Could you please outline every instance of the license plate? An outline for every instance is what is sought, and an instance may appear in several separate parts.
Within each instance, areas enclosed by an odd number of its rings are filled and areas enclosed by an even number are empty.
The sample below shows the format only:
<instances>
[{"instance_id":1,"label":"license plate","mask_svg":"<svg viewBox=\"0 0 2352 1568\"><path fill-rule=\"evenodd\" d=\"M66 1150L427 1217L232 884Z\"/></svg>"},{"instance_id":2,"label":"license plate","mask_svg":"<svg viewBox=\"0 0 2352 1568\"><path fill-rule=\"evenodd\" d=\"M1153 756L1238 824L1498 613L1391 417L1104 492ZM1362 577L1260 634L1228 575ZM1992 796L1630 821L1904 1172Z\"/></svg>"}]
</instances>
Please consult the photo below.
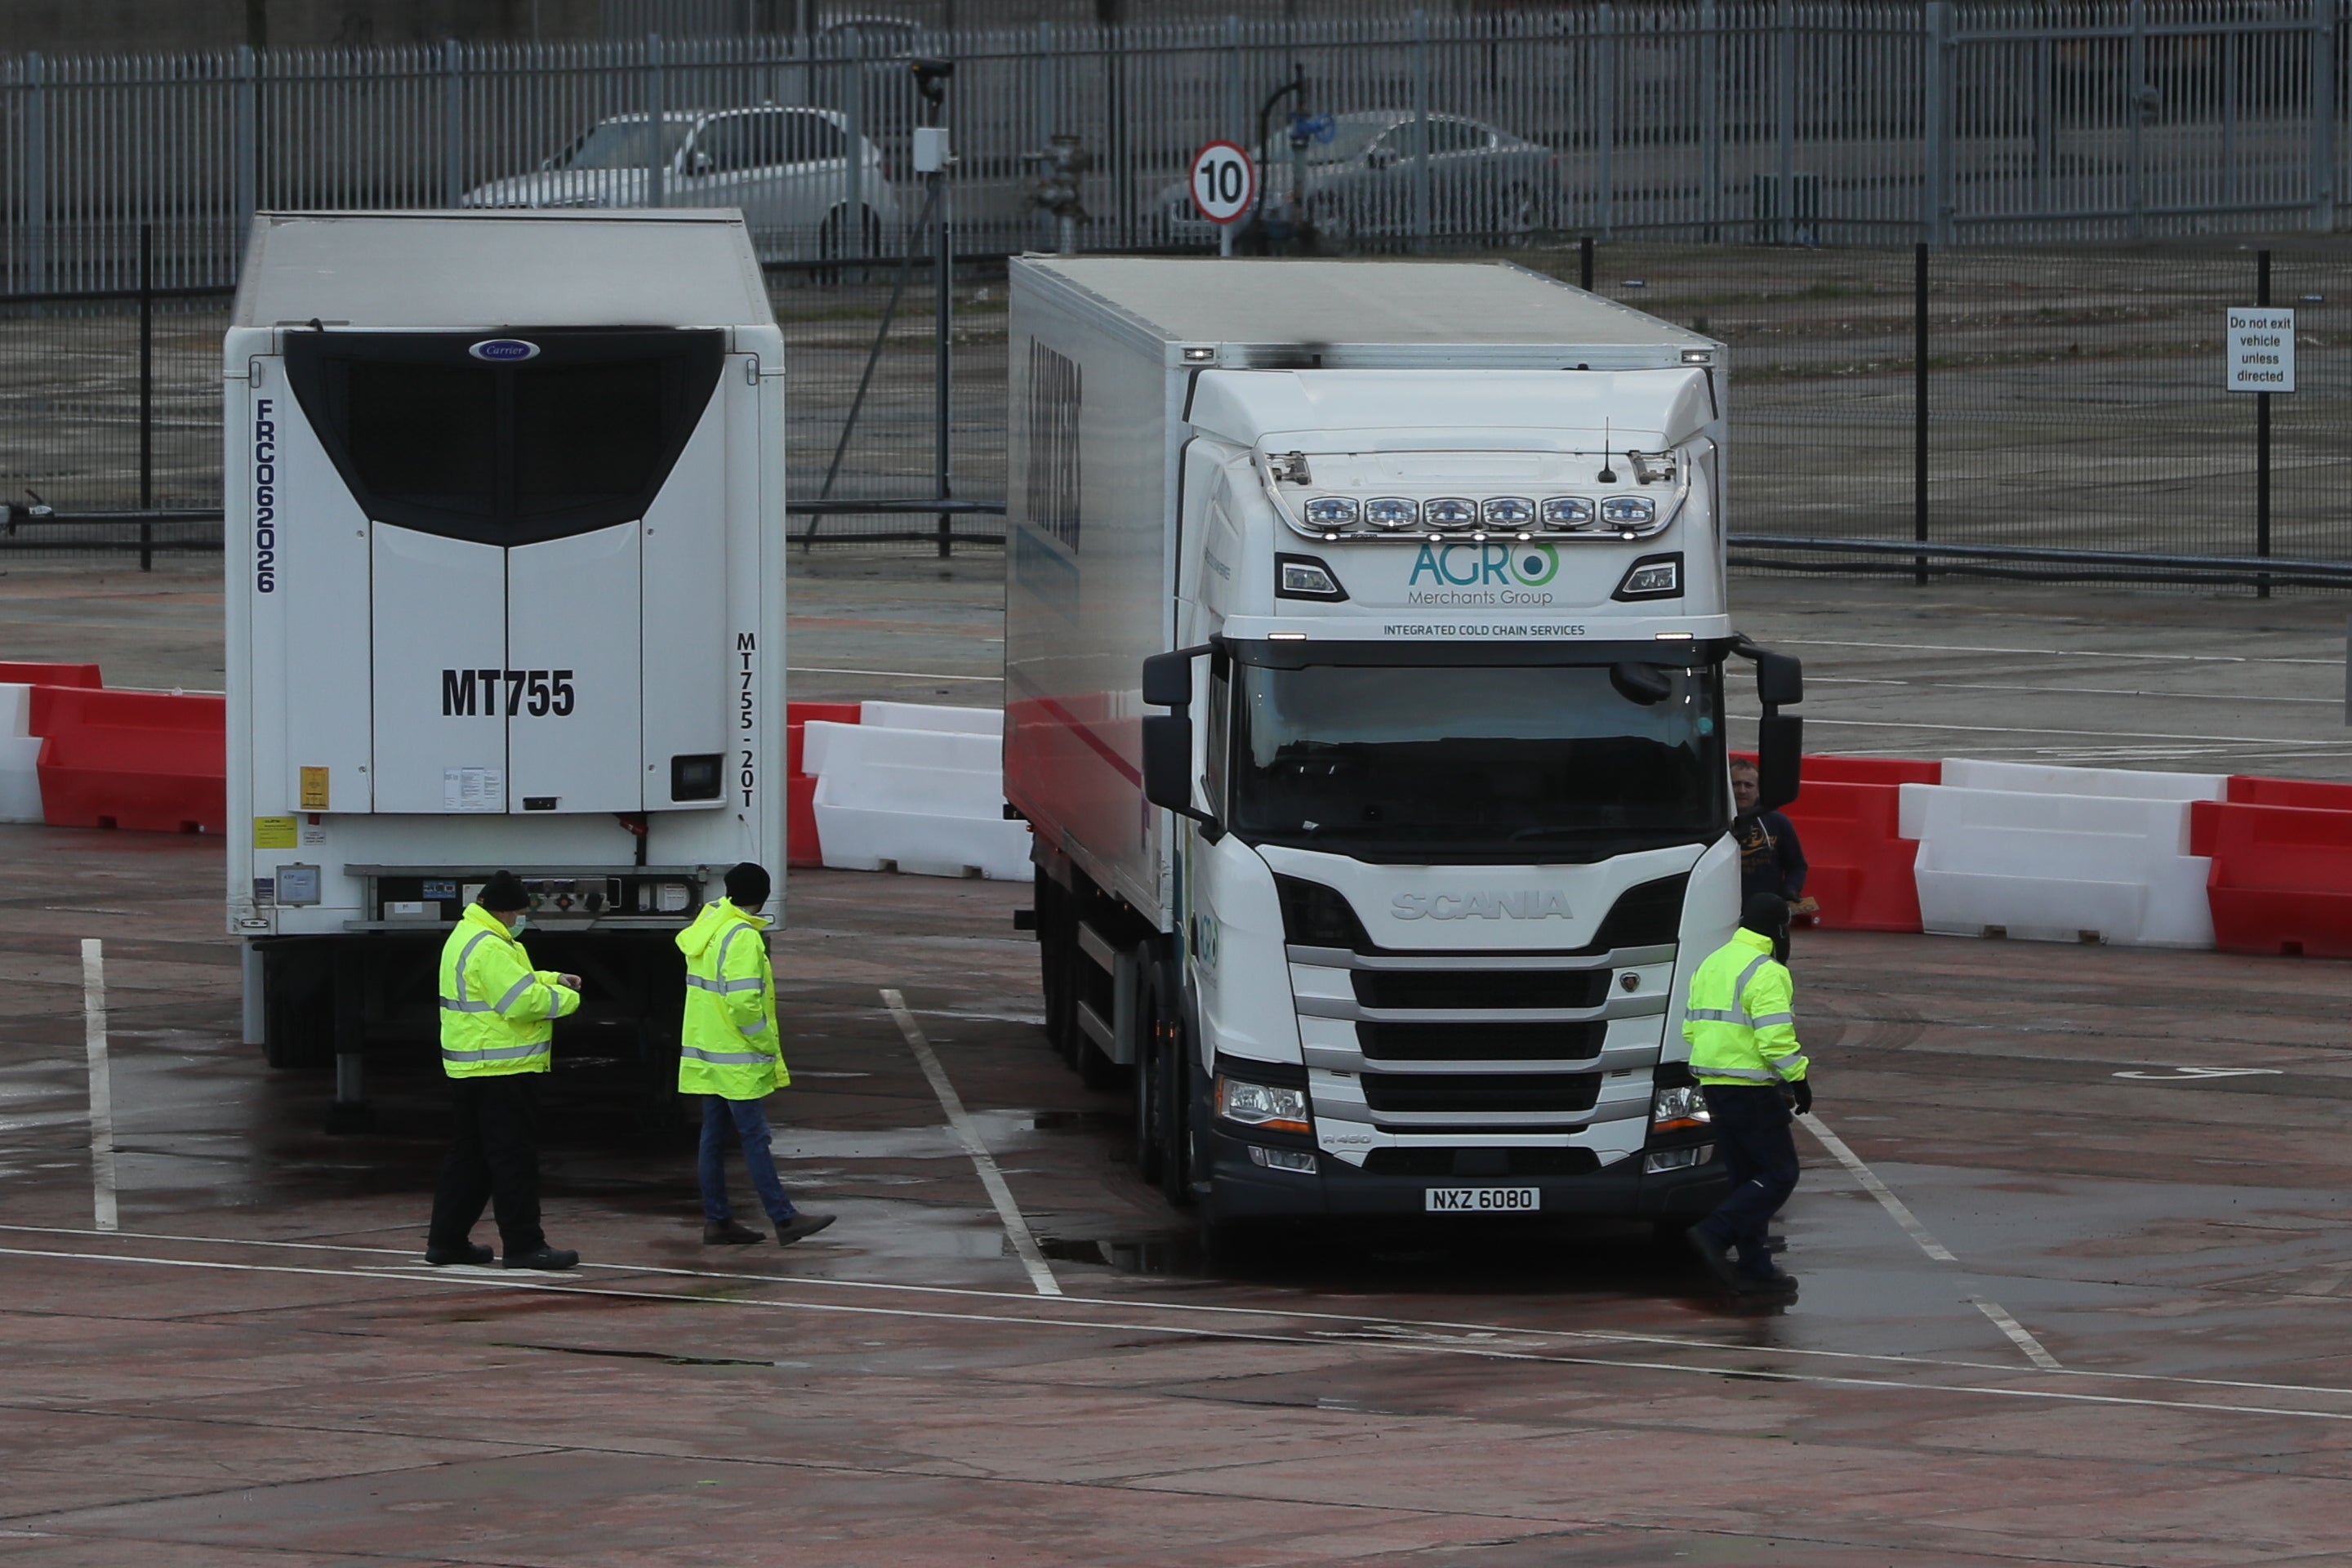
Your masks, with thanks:
<instances>
[{"instance_id":1,"label":"license plate","mask_svg":"<svg viewBox=\"0 0 2352 1568\"><path fill-rule=\"evenodd\" d=\"M1425 1211L1432 1213L1528 1213L1540 1210L1540 1189L1533 1187L1513 1188L1487 1187L1433 1187L1425 1189Z\"/></svg>"}]
</instances>

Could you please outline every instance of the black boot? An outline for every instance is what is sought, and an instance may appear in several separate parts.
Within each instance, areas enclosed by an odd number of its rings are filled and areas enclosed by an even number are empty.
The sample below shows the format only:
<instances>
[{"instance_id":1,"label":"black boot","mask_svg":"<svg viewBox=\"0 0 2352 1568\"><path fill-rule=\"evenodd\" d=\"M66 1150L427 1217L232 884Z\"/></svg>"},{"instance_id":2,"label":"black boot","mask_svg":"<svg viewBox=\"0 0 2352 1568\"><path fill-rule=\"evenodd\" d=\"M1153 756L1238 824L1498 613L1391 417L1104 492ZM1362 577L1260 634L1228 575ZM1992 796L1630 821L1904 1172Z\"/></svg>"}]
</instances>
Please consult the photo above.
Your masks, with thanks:
<instances>
[{"instance_id":1,"label":"black boot","mask_svg":"<svg viewBox=\"0 0 2352 1568\"><path fill-rule=\"evenodd\" d=\"M788 1246L824 1229L835 1222L835 1215L800 1213L793 1215L780 1226L777 1237L778 1246Z\"/></svg>"},{"instance_id":2,"label":"black boot","mask_svg":"<svg viewBox=\"0 0 2352 1568\"><path fill-rule=\"evenodd\" d=\"M730 1218L718 1223L706 1223L701 1235L705 1246L740 1246L757 1243L765 1239L765 1233L746 1226Z\"/></svg>"}]
</instances>

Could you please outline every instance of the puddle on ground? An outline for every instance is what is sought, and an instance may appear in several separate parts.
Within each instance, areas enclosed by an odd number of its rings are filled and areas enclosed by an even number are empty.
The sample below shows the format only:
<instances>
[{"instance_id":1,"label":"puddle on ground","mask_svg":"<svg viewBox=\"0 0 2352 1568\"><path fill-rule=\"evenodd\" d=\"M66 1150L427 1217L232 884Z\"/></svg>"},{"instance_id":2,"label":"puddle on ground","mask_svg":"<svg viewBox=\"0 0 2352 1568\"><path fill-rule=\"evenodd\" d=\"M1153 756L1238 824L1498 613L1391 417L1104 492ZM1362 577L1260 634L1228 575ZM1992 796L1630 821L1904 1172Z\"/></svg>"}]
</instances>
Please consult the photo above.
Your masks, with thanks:
<instances>
[{"instance_id":1,"label":"puddle on ground","mask_svg":"<svg viewBox=\"0 0 2352 1568\"><path fill-rule=\"evenodd\" d=\"M1047 1258L1055 1261L1108 1267L1125 1273L1168 1276L1199 1276L1209 1272L1197 1233L1176 1233L1163 1236L1128 1239L1040 1238L1039 1248Z\"/></svg>"}]
</instances>

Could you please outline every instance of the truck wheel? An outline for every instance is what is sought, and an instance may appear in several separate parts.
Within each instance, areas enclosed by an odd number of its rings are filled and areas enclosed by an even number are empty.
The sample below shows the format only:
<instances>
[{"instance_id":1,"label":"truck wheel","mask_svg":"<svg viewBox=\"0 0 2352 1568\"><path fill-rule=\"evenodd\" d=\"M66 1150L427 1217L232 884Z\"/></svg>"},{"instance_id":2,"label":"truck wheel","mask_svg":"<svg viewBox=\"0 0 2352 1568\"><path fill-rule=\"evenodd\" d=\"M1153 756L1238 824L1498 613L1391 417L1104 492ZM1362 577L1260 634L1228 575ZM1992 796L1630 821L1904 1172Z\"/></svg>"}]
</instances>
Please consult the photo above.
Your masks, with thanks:
<instances>
[{"instance_id":1,"label":"truck wheel","mask_svg":"<svg viewBox=\"0 0 2352 1568\"><path fill-rule=\"evenodd\" d=\"M1166 1159L1164 1123L1166 1115L1162 1062L1165 1055L1164 1021L1169 1015L1159 965L1154 963L1150 970L1141 998L1142 1016L1138 1020L1137 1056L1133 1070L1134 1139L1137 1173L1147 1184L1160 1182Z\"/></svg>"},{"instance_id":2,"label":"truck wheel","mask_svg":"<svg viewBox=\"0 0 2352 1568\"><path fill-rule=\"evenodd\" d=\"M1192 1183L1195 1164L1192 1131L1193 1075L1189 1035L1174 996L1171 994L1158 1050L1161 1104L1162 1157L1160 1182L1164 1197L1178 1210L1190 1208L1194 1201Z\"/></svg>"},{"instance_id":3,"label":"truck wheel","mask_svg":"<svg viewBox=\"0 0 2352 1568\"><path fill-rule=\"evenodd\" d=\"M1041 871L1037 874L1034 892L1045 1034L1049 1045L1066 1063L1073 1060L1072 1040L1076 1033L1072 966L1074 933L1067 893Z\"/></svg>"}]
</instances>

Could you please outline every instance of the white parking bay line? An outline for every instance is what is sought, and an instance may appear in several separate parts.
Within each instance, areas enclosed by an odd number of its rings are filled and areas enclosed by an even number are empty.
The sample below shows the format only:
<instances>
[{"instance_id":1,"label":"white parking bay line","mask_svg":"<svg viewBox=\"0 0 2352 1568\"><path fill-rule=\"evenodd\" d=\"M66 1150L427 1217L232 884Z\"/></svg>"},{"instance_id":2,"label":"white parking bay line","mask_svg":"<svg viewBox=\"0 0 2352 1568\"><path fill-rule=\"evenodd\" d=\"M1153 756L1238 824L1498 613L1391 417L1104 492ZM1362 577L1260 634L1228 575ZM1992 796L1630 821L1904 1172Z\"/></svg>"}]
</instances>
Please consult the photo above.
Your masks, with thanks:
<instances>
[{"instance_id":1,"label":"white parking bay line","mask_svg":"<svg viewBox=\"0 0 2352 1568\"><path fill-rule=\"evenodd\" d=\"M997 1165L967 1115L959 1096L900 993L897 989L882 988L879 994L939 1100L953 1133L968 1153L1038 1295L1059 1297L1063 1294Z\"/></svg>"},{"instance_id":2,"label":"white parking bay line","mask_svg":"<svg viewBox=\"0 0 2352 1568\"><path fill-rule=\"evenodd\" d=\"M1842 1163L1868 1190L1932 1260L1957 1264L1958 1258L1930 1234L1912 1212L1861 1159L1818 1117L1809 1113L1799 1119L1827 1151Z\"/></svg>"},{"instance_id":3,"label":"white parking bay line","mask_svg":"<svg viewBox=\"0 0 2352 1568\"><path fill-rule=\"evenodd\" d=\"M92 1164L94 1228L104 1233L118 1229L116 1178L106 1005L101 941L85 938L81 942L89 1108L89 1133Z\"/></svg>"},{"instance_id":4,"label":"white parking bay line","mask_svg":"<svg viewBox=\"0 0 2352 1568\"><path fill-rule=\"evenodd\" d=\"M2049 1372L2063 1371L2061 1364L2034 1336L1997 1303L1981 1297L1971 1297L1973 1303L2003 1334L2012 1341L2037 1367Z\"/></svg>"}]
</instances>

